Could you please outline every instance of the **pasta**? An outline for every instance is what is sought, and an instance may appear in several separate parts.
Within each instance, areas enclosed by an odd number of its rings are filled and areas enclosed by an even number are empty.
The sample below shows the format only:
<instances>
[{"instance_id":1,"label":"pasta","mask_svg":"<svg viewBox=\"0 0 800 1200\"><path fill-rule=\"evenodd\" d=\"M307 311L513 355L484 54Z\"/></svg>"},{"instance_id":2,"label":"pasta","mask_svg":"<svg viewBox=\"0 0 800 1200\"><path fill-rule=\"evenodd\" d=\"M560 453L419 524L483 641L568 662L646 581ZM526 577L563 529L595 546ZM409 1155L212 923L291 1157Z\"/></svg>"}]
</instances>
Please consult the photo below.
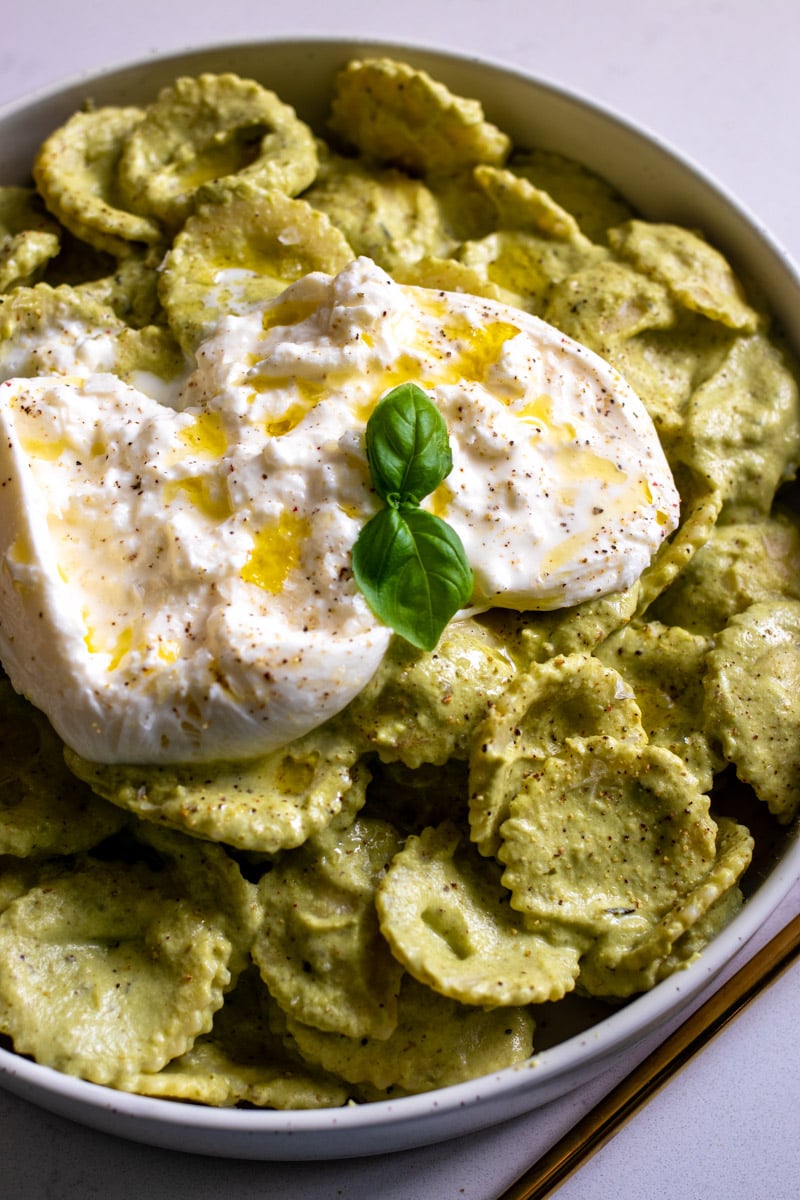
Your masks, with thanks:
<instances>
[{"instance_id":1,"label":"pasta","mask_svg":"<svg viewBox=\"0 0 800 1200\"><path fill-rule=\"evenodd\" d=\"M62 744L45 719L1 679L3 797L0 801L0 1030L17 1051L64 1072L129 1091L204 1104L298 1108L341 1105L438 1088L524 1061L534 1049L537 1006L579 994L623 1000L689 963L742 906L756 841L720 786L733 772L772 825L789 827L800 809L798 518L785 494L800 455L797 370L758 301L747 295L729 262L697 232L641 219L601 178L558 154L516 146L469 101L409 65L378 59L345 65L334 87L328 129L314 132L270 90L231 74L180 79L146 105L79 112L45 141L32 168L37 188L0 188L0 378L71 378L86 365L165 397L220 321L273 297L310 272L333 274L365 255L404 284L503 300L540 317L606 358L637 390L656 426L682 497L681 525L631 588L553 611L460 613L431 652L394 638L372 680L344 709L307 734L256 760L165 765L92 763ZM269 431L278 438L316 403L311 383L303 406Z\"/></svg>"}]
</instances>

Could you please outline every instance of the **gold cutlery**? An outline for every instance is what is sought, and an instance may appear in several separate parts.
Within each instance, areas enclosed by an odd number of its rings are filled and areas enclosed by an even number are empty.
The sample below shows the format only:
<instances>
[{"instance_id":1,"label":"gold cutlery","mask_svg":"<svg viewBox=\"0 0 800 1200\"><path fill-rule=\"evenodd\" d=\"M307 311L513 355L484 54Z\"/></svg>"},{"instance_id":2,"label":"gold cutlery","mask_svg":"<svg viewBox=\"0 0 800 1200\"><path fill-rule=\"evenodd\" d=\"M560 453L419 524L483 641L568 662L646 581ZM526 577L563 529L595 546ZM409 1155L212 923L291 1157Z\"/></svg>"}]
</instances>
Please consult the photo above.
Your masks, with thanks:
<instances>
[{"instance_id":1,"label":"gold cutlery","mask_svg":"<svg viewBox=\"0 0 800 1200\"><path fill-rule=\"evenodd\" d=\"M549 1195L610 1139L618 1129L702 1048L788 967L800 953L800 917L799 913L708 999L678 1028L565 1135L500 1196L497 1200L540 1200Z\"/></svg>"}]
</instances>

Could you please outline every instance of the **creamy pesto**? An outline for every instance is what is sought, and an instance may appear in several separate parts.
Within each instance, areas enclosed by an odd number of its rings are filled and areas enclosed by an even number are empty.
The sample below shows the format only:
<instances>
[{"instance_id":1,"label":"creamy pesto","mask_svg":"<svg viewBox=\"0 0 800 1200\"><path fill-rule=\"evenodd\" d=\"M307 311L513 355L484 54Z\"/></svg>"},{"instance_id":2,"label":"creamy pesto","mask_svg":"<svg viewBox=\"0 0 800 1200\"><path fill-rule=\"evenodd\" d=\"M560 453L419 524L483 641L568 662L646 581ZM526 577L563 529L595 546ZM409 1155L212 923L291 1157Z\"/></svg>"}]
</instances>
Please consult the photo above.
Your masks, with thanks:
<instances>
[{"instance_id":1,"label":"creamy pesto","mask_svg":"<svg viewBox=\"0 0 800 1200\"><path fill-rule=\"evenodd\" d=\"M125 1090L207 1104L299 1108L371 1101L449 1085L526 1060L536 1046L539 1005L579 994L620 1000L652 986L693 959L741 907L755 839L728 809L718 781L738 772L745 807L761 804L776 837L800 809L799 521L788 491L800 456L797 366L726 258L700 232L645 220L602 179L560 155L513 144L479 106L409 65L379 58L349 63L335 82L327 128L315 132L265 86L230 74L178 80L140 108L86 109L47 138L34 161L35 188L0 188L0 641L4 792L0 807L0 1032L42 1064ZM435 650L421 652L383 626L353 583L349 552L376 508L363 428L380 397L403 381L423 387L446 420L454 468L424 503L459 532L476 582L470 606L447 625Z\"/></svg>"}]
</instances>

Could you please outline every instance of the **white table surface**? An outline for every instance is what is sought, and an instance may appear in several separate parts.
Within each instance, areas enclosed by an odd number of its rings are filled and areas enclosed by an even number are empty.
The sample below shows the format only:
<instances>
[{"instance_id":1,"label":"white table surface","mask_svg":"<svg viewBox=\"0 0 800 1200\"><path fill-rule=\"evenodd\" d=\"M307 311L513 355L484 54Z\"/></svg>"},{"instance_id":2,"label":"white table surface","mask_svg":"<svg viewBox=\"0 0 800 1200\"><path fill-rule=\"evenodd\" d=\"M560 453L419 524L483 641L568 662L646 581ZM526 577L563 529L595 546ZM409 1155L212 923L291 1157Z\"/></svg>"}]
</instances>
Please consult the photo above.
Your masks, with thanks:
<instances>
[{"instance_id":1,"label":"white table surface","mask_svg":"<svg viewBox=\"0 0 800 1200\"><path fill-rule=\"evenodd\" d=\"M548 0L404 0L398 4L344 0L297 0L281 6L267 0L227 0L217 5L190 0L137 0L126 5L90 0L30 0L6 9L0 46L0 104L81 73L156 53L252 37L328 34L387 38L494 58L580 92L641 123L700 163L754 211L796 259L800 261L800 160L798 154L800 9L795 0ZM0 1194L20 1200L125 1200L136 1195L174 1200L263 1200L492 1200L650 1048L652 1038L581 1092L484 1134L394 1156L315 1164L234 1162L157 1150L83 1129L0 1091ZM667 1200L795 1200L800 1162L800 965L796 965L748 1009L558 1192L561 1200ZM764 931L743 950L739 963L800 908L800 887L796 887Z\"/></svg>"}]
</instances>

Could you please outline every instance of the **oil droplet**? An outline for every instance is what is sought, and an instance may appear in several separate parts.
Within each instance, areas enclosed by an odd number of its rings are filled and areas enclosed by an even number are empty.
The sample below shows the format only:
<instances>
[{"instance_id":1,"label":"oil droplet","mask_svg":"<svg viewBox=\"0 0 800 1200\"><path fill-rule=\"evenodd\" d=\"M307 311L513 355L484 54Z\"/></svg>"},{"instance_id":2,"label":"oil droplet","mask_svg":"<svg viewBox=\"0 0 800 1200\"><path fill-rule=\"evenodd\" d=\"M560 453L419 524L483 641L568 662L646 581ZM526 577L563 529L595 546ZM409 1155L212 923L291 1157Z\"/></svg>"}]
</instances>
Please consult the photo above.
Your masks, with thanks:
<instances>
[{"instance_id":1,"label":"oil droplet","mask_svg":"<svg viewBox=\"0 0 800 1200\"><path fill-rule=\"evenodd\" d=\"M160 641L157 652L160 659L167 664L175 663L180 658L181 650L180 643L174 639Z\"/></svg>"},{"instance_id":2,"label":"oil droplet","mask_svg":"<svg viewBox=\"0 0 800 1200\"><path fill-rule=\"evenodd\" d=\"M254 388L254 399L256 394L290 388L295 396L283 412L268 419L263 426L269 437L281 437L293 430L327 393L329 389L328 382L294 377L280 377L258 376L250 380Z\"/></svg>"},{"instance_id":3,"label":"oil droplet","mask_svg":"<svg viewBox=\"0 0 800 1200\"><path fill-rule=\"evenodd\" d=\"M130 652L133 642L133 629L129 626L121 632L115 644L108 666L108 671L112 671L118 667L122 659Z\"/></svg>"},{"instance_id":4,"label":"oil droplet","mask_svg":"<svg viewBox=\"0 0 800 1200\"><path fill-rule=\"evenodd\" d=\"M454 497L454 493L448 485L446 481L440 484L428 498L425 507L429 508L432 514L442 519L446 518L449 507Z\"/></svg>"},{"instance_id":5,"label":"oil droplet","mask_svg":"<svg viewBox=\"0 0 800 1200\"><path fill-rule=\"evenodd\" d=\"M112 671L117 668L122 660L131 650L133 643L133 627L126 627L118 636L111 651L107 670ZM86 630L83 640L90 654L110 653L103 638L99 634L95 627L90 624L89 619L91 614L88 608L83 608L82 616Z\"/></svg>"},{"instance_id":6,"label":"oil droplet","mask_svg":"<svg viewBox=\"0 0 800 1200\"><path fill-rule=\"evenodd\" d=\"M93 654L101 652L102 648L97 640L96 630L91 626L87 626L83 639L89 653ZM87 613L84 613L84 621L86 618Z\"/></svg>"},{"instance_id":7,"label":"oil droplet","mask_svg":"<svg viewBox=\"0 0 800 1200\"><path fill-rule=\"evenodd\" d=\"M318 299L306 297L304 298L286 297L271 304L265 311L262 322L262 328L266 332L273 328L280 326L288 326L300 323L318 310ZM274 267L276 262L265 257L265 261Z\"/></svg>"},{"instance_id":8,"label":"oil droplet","mask_svg":"<svg viewBox=\"0 0 800 1200\"><path fill-rule=\"evenodd\" d=\"M228 440L223 427L221 415L216 412L204 412L197 415L191 423L181 428L179 432L180 439L196 454L208 458L219 459L224 455L228 447Z\"/></svg>"},{"instance_id":9,"label":"oil droplet","mask_svg":"<svg viewBox=\"0 0 800 1200\"><path fill-rule=\"evenodd\" d=\"M489 368L497 362L505 343L521 332L512 322L491 321L481 325L473 325L464 314L452 312L445 302L427 299L422 306L437 322L425 338L427 353L437 361L436 369L437 383L456 384L462 380L482 382Z\"/></svg>"},{"instance_id":10,"label":"oil droplet","mask_svg":"<svg viewBox=\"0 0 800 1200\"><path fill-rule=\"evenodd\" d=\"M302 543L311 533L309 520L284 511L278 520L265 525L255 536L251 554L241 571L242 579L276 595L281 591L287 579L299 562Z\"/></svg>"},{"instance_id":11,"label":"oil droplet","mask_svg":"<svg viewBox=\"0 0 800 1200\"><path fill-rule=\"evenodd\" d=\"M550 395L543 392L514 413L521 421L547 430L549 434L556 432L562 435L561 440L573 441L577 433L575 426L568 422L556 422L553 413L553 401Z\"/></svg>"},{"instance_id":12,"label":"oil droplet","mask_svg":"<svg viewBox=\"0 0 800 1200\"><path fill-rule=\"evenodd\" d=\"M36 459L47 462L57 461L63 453L70 449L70 445L67 439L62 437L58 439L50 440L25 438L21 440L22 449L29 458Z\"/></svg>"},{"instance_id":13,"label":"oil droplet","mask_svg":"<svg viewBox=\"0 0 800 1200\"><path fill-rule=\"evenodd\" d=\"M188 192L198 189L202 184L237 173L252 155L246 154L246 149L240 138L230 137L223 139L216 134L218 141L207 140L203 146L202 153L192 156L177 169L180 182L179 192Z\"/></svg>"},{"instance_id":14,"label":"oil droplet","mask_svg":"<svg viewBox=\"0 0 800 1200\"><path fill-rule=\"evenodd\" d=\"M200 476L194 476L167 482L164 487L164 500L167 505L173 502L181 495L206 518L216 523L222 522L232 515L232 507L227 492L218 481Z\"/></svg>"},{"instance_id":15,"label":"oil droplet","mask_svg":"<svg viewBox=\"0 0 800 1200\"><path fill-rule=\"evenodd\" d=\"M33 546L26 532L21 532L14 541L9 548L7 557L10 564L22 566L28 566L33 564L36 560L36 554Z\"/></svg>"},{"instance_id":16,"label":"oil droplet","mask_svg":"<svg viewBox=\"0 0 800 1200\"><path fill-rule=\"evenodd\" d=\"M503 346L521 331L511 322L495 321L479 327L469 327L463 332L459 330L458 338L466 344L459 354L458 362L464 378L468 380L481 381L485 378L488 369L498 361Z\"/></svg>"}]
</instances>

